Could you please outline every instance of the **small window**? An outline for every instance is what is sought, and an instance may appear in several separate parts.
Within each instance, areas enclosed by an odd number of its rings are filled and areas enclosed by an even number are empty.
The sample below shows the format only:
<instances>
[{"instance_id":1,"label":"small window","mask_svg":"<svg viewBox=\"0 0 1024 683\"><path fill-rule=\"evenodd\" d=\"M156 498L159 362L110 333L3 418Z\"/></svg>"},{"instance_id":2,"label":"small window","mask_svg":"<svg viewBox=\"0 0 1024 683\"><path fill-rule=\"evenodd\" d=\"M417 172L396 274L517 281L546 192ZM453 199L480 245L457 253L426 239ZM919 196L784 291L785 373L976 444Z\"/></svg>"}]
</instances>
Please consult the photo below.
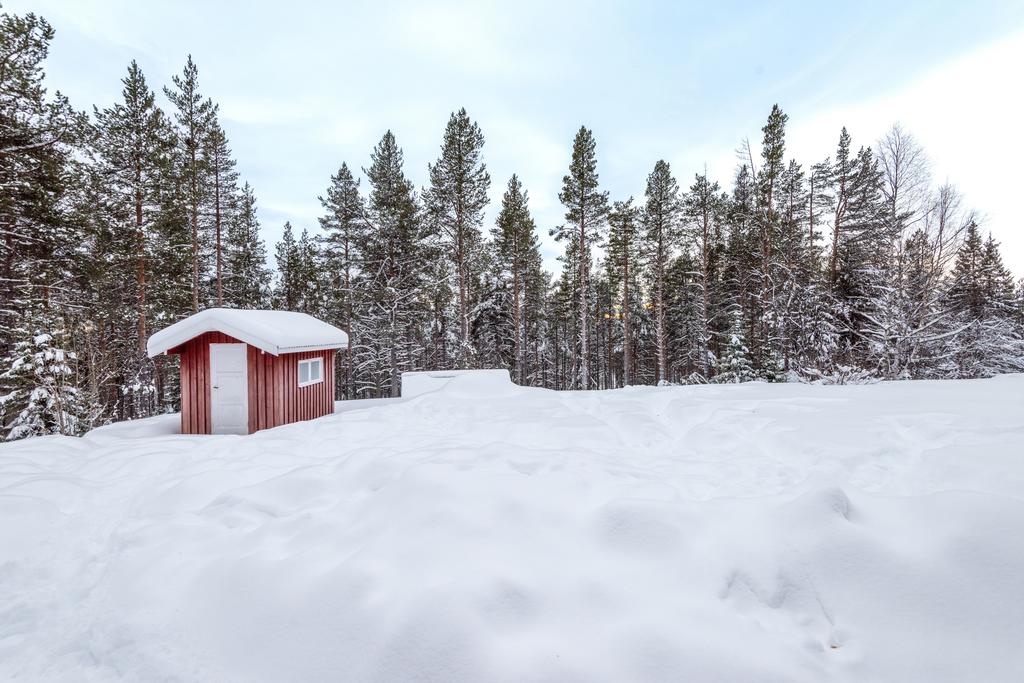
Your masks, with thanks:
<instances>
[{"instance_id":1,"label":"small window","mask_svg":"<svg viewBox=\"0 0 1024 683\"><path fill-rule=\"evenodd\" d=\"M316 359L303 360L298 362L298 383L300 387L318 383L323 381L323 358L314 358Z\"/></svg>"}]
</instances>

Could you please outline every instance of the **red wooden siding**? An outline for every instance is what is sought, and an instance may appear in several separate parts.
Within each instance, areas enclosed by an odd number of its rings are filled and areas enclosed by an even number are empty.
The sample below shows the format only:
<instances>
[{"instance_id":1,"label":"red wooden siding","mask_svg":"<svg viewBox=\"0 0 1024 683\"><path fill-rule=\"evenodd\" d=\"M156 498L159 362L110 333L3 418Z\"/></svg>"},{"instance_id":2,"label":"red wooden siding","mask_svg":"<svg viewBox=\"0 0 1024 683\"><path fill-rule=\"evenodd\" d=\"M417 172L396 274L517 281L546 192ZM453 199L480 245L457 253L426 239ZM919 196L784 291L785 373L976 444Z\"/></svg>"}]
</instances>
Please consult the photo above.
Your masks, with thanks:
<instances>
[{"instance_id":1,"label":"red wooden siding","mask_svg":"<svg viewBox=\"0 0 1024 683\"><path fill-rule=\"evenodd\" d=\"M335 386L334 367L336 350L313 351L275 356L248 345L247 350L249 432L322 416L333 412ZM220 332L208 332L168 351L181 355L181 434L211 434L210 383L210 365L209 344L214 343L242 343ZM298 387L298 361L317 357L324 358L323 382L303 387Z\"/></svg>"},{"instance_id":2,"label":"red wooden siding","mask_svg":"<svg viewBox=\"0 0 1024 683\"><path fill-rule=\"evenodd\" d=\"M249 345L248 351L249 385L249 432L322 416L333 412L334 390L334 368L335 350L328 350L286 354L274 356ZM303 387L298 387L298 361L318 357L323 359L324 381Z\"/></svg>"}]
</instances>

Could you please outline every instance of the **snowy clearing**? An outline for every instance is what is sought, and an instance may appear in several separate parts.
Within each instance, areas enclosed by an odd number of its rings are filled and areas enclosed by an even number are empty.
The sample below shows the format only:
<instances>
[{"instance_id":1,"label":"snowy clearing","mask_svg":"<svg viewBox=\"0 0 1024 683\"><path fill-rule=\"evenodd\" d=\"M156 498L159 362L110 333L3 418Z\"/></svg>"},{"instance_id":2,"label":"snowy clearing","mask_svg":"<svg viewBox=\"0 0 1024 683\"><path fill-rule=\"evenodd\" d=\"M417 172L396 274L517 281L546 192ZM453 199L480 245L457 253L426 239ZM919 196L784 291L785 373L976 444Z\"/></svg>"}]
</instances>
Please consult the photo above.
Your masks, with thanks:
<instances>
[{"instance_id":1,"label":"snowy clearing","mask_svg":"<svg viewBox=\"0 0 1024 683\"><path fill-rule=\"evenodd\" d=\"M333 416L246 436L188 437L174 434L174 416L104 428L83 439L46 437L0 446L0 678L24 680L377 681L679 681L1019 681L1024 664L1024 375L987 380L895 383L843 387L755 384L564 393L496 385L472 376L455 378L443 390L406 400L347 405Z\"/></svg>"}]
</instances>

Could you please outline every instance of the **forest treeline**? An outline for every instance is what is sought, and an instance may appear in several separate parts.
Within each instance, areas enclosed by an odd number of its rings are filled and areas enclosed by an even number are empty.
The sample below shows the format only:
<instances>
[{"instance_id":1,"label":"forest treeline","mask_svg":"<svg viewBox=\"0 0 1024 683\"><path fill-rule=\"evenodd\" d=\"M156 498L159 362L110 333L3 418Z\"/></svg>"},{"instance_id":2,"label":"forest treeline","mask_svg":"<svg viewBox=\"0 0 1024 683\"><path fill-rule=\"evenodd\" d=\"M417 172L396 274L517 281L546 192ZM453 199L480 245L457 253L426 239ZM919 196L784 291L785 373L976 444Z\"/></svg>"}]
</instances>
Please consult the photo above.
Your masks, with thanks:
<instances>
[{"instance_id":1,"label":"forest treeline","mask_svg":"<svg viewBox=\"0 0 1024 683\"><path fill-rule=\"evenodd\" d=\"M576 135L561 187L526 188L517 176L492 180L484 162L484 132L463 108L452 114L420 190L407 174L400 146L390 131L382 135L363 170L343 162L322 189L320 225L285 229L271 256L261 238L254 189L242 181L215 103L202 90L192 58L162 91L164 106L134 61L127 68L120 101L86 114L46 87L44 63L54 30L37 15L5 14L0 25L0 436L10 439L45 433L79 434L96 424L176 410L178 393L175 357L146 358L145 343L150 333L205 307L278 308L308 312L348 331L352 350L338 365L338 398L395 396L403 370L504 367L519 384L560 389L599 389L641 384L765 381L845 382L896 379L979 377L1024 369L1024 284L1015 284L991 235L985 234L952 185L932 183L924 150L898 125L875 144L857 144L844 127L829 155L805 164L786 157L786 114L776 105L767 117L760 146L742 140L737 171L722 184L704 174L686 175L657 160L638 197L612 197L600 187L595 137L583 126ZM565 209L564 223L549 229L564 247L559 273L545 271L531 210L529 192L556 192ZM492 181L505 187L497 220L484 225Z\"/></svg>"}]
</instances>

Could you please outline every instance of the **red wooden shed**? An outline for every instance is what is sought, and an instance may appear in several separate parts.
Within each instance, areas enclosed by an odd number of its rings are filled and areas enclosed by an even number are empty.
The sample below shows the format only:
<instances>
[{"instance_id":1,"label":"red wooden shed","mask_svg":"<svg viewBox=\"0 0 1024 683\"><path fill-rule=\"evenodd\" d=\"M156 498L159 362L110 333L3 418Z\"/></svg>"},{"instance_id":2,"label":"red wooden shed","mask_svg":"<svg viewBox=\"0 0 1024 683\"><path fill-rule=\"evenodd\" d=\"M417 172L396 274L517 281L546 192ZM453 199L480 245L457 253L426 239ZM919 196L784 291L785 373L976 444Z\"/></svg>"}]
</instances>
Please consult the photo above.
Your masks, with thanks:
<instances>
[{"instance_id":1,"label":"red wooden shed","mask_svg":"<svg viewBox=\"0 0 1024 683\"><path fill-rule=\"evenodd\" d=\"M181 434L245 434L272 427L322 416L334 412L334 364L337 350L348 348L348 338L344 331L308 315L295 312L212 308L188 317L152 335L147 344L150 358L165 352L181 356Z\"/></svg>"}]
</instances>

